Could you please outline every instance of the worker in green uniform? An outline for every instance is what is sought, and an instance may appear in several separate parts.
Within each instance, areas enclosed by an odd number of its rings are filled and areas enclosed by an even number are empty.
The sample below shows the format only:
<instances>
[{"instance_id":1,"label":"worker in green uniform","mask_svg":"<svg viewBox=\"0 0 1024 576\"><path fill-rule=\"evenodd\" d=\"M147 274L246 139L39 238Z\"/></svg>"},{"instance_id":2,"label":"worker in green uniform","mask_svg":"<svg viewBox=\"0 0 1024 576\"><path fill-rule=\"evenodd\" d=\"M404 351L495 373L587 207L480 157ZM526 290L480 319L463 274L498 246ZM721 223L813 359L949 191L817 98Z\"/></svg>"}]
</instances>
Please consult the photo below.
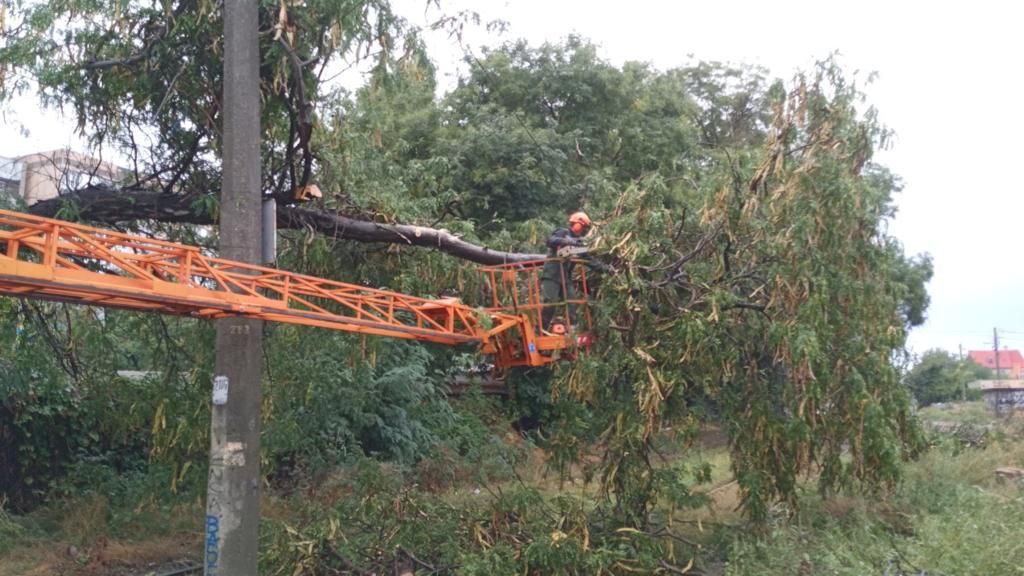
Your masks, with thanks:
<instances>
[{"instance_id":1,"label":"worker in green uniform","mask_svg":"<svg viewBox=\"0 0 1024 576\"><path fill-rule=\"evenodd\" d=\"M564 248L583 247L583 237L589 233L591 226L591 219L583 212L575 212L569 217L568 227L555 230L547 240L548 251L548 259L543 268L541 279L541 287L544 306L542 308L542 326L544 330L556 331L553 321L558 311L565 310L570 316L574 316L574 305L568 304L568 310L556 304L576 299L572 275L575 264L571 258L562 258L558 252Z\"/></svg>"}]
</instances>

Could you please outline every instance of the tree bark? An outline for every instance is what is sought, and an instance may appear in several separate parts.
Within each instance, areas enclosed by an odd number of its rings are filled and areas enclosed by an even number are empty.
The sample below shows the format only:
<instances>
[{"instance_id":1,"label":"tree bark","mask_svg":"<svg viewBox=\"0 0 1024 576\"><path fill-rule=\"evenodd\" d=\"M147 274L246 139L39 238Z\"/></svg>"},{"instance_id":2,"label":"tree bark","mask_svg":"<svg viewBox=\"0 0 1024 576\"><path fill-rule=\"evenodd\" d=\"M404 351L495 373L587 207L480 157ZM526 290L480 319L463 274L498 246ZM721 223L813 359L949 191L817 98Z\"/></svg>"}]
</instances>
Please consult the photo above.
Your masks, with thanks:
<instances>
[{"instance_id":1,"label":"tree bark","mask_svg":"<svg viewBox=\"0 0 1024 576\"><path fill-rule=\"evenodd\" d=\"M468 242L446 230L407 224L385 224L356 219L332 212L279 204L277 212L278 228L307 229L338 239L370 243L402 244L433 249L479 264L492 265L541 259L545 258L545 254L498 251ZM213 225L217 223L211 214L201 213L193 205L197 196L170 194L144 189L113 189L102 187L88 187L59 197L39 202L29 207L29 212L41 216L54 217L65 207L71 204L80 220L108 224L138 220L154 220L162 222Z\"/></svg>"}]
</instances>

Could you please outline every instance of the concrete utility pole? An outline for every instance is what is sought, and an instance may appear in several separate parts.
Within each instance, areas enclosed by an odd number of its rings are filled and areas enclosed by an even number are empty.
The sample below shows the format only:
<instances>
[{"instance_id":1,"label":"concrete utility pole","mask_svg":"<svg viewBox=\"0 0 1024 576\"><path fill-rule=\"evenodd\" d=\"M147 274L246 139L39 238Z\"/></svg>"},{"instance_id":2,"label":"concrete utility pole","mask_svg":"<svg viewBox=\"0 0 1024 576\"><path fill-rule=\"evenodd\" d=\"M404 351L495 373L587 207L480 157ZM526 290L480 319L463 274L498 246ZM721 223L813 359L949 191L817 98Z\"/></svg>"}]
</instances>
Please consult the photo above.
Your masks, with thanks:
<instances>
[{"instance_id":1,"label":"concrete utility pole","mask_svg":"<svg viewBox=\"0 0 1024 576\"><path fill-rule=\"evenodd\" d=\"M260 454L262 346L262 321L230 318L217 320L215 372L211 421L211 449L208 485L204 572L208 576L254 576L257 572L260 481ZM220 208L220 256L253 264L261 261L260 103L259 86L258 3L251 0L224 0L223 146L222 185Z\"/></svg>"}]
</instances>

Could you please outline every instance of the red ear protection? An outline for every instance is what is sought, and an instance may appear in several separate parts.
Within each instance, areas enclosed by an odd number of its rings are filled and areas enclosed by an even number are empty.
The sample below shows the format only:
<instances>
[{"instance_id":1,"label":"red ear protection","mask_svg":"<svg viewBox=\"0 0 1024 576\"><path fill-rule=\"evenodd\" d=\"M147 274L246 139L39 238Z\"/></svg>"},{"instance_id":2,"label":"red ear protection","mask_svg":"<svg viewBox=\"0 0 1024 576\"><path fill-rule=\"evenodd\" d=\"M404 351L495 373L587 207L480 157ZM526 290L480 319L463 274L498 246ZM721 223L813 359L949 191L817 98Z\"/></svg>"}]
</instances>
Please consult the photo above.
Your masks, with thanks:
<instances>
[{"instance_id":1,"label":"red ear protection","mask_svg":"<svg viewBox=\"0 0 1024 576\"><path fill-rule=\"evenodd\" d=\"M583 231L584 227L582 223L578 222L573 222L570 227L571 231L576 234L578 235L579 234Z\"/></svg>"}]
</instances>

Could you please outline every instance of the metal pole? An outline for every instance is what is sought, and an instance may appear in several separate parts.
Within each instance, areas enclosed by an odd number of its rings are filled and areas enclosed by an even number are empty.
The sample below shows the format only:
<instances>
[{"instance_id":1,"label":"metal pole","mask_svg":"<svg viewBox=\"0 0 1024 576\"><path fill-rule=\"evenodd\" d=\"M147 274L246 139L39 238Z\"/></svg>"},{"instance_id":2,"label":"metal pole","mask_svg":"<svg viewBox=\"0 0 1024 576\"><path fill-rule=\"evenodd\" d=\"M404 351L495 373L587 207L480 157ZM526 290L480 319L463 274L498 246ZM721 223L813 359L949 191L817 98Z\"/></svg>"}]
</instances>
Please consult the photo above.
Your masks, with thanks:
<instances>
[{"instance_id":1,"label":"metal pole","mask_svg":"<svg viewBox=\"0 0 1024 576\"><path fill-rule=\"evenodd\" d=\"M266 266L271 266L275 265L277 258L276 219L277 217L276 202L271 196L263 200L262 208L261 255L262 264Z\"/></svg>"},{"instance_id":2,"label":"metal pole","mask_svg":"<svg viewBox=\"0 0 1024 576\"><path fill-rule=\"evenodd\" d=\"M208 486L204 569L207 576L251 576L257 574L260 477L260 382L262 371L262 321L229 318L217 321L215 372L211 421L211 450ZM252 264L261 262L261 217L260 122L258 22L258 3L251 0L224 0L223 146L222 183L220 210L220 255Z\"/></svg>"},{"instance_id":3,"label":"metal pole","mask_svg":"<svg viewBox=\"0 0 1024 576\"><path fill-rule=\"evenodd\" d=\"M1001 380L1000 370L999 351L999 344L997 328L993 327L994 343L995 366L996 376L996 381Z\"/></svg>"}]
</instances>

